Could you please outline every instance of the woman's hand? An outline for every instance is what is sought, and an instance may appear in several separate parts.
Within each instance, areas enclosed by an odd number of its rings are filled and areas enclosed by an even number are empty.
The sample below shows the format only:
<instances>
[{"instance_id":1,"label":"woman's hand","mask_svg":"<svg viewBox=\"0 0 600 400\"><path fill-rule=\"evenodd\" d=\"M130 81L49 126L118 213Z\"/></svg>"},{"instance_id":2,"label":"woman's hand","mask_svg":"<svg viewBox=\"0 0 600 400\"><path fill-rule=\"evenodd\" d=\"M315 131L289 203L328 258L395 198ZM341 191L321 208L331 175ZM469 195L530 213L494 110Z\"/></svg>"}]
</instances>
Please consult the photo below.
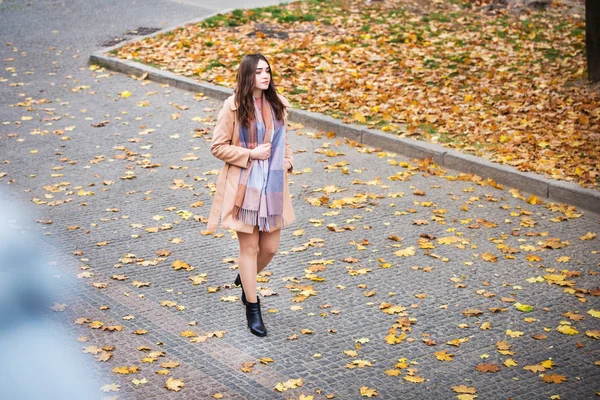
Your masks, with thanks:
<instances>
[{"instance_id":1,"label":"woman's hand","mask_svg":"<svg viewBox=\"0 0 600 400\"><path fill-rule=\"evenodd\" d=\"M265 143L267 144L262 144L251 150L250 155L251 159L253 159L264 160L269 158L271 154L271 143Z\"/></svg>"}]
</instances>

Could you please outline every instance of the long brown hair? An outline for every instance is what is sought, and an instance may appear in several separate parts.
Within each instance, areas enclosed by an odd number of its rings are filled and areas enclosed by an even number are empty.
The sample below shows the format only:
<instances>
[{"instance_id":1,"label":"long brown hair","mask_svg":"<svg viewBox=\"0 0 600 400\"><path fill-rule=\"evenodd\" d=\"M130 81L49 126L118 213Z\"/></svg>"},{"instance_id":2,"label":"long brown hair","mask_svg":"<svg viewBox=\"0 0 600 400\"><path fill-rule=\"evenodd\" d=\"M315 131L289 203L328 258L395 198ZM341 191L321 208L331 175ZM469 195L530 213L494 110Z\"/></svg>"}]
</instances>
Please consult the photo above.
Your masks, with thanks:
<instances>
[{"instance_id":1,"label":"long brown hair","mask_svg":"<svg viewBox=\"0 0 600 400\"><path fill-rule=\"evenodd\" d=\"M256 69L260 60L265 61L268 65L271 77L268 88L262 93L271 105L277 120L282 120L284 107L277 93L272 77L272 72L270 64L264 55L257 53L245 55L240 64L237 73L236 80L237 84L234 93L237 106L237 116L240 123L243 127L248 127L250 122L256 120L253 96L253 90L255 86L255 81Z\"/></svg>"}]
</instances>

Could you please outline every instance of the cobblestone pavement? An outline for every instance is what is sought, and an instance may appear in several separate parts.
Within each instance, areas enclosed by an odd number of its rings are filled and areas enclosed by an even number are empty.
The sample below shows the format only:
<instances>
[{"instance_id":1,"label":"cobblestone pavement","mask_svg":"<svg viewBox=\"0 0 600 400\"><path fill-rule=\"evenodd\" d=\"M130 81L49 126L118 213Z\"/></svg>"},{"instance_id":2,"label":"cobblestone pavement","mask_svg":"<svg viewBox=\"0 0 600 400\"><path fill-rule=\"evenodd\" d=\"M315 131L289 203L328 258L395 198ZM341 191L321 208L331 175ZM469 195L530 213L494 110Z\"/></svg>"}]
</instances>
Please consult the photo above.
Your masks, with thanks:
<instances>
[{"instance_id":1,"label":"cobblestone pavement","mask_svg":"<svg viewBox=\"0 0 600 400\"><path fill-rule=\"evenodd\" d=\"M593 399L598 391L598 264L598 217L562 207L529 203L510 192L446 172L390 154L352 146L341 139L295 127L288 136L295 153L295 173L289 178L298 222L282 233L281 250L260 280L268 337L256 338L247 331L239 289L233 287L237 241L233 232L203 233L220 162L209 154L211 130L221 103L195 94L87 66L84 59L102 42L135 27L169 25L212 12L189 4L154 0L123 8L120 2L49 1L0 3L2 70L0 74L0 190L31 207L31 220L43 235L40 245L61 272L56 302L67 308L50 316L71 329L73 342L94 363L89 373L119 391L98 392L98 398L142 399L266 399L334 396L338 399L364 398L373 389L381 399L444 399L453 397L491 399ZM164 387L168 379L182 380L185 386L177 393ZM114 372L114 368L135 366L140 370L126 374ZM518 304L533 306L531 313L517 310ZM301 387L290 388L301 377Z\"/></svg>"}]
</instances>

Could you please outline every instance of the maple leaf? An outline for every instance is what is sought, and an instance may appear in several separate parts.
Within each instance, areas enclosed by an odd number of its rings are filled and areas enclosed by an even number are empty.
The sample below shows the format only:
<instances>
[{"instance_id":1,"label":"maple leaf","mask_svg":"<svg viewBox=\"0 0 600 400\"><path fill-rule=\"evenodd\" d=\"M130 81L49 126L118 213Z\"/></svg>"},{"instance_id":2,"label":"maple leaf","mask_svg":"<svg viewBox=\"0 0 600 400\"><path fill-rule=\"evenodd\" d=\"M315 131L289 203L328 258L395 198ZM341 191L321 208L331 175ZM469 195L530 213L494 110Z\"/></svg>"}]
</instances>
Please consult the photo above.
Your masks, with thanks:
<instances>
[{"instance_id":1,"label":"maple leaf","mask_svg":"<svg viewBox=\"0 0 600 400\"><path fill-rule=\"evenodd\" d=\"M511 337L515 338L519 337L523 335L523 332L519 331L513 331L509 329L507 330L506 330L505 334Z\"/></svg>"},{"instance_id":2,"label":"maple leaf","mask_svg":"<svg viewBox=\"0 0 600 400\"><path fill-rule=\"evenodd\" d=\"M257 362L250 361L252 362L246 362L242 363L242 367L241 368L242 372L247 373L252 372L253 368L256 363Z\"/></svg>"},{"instance_id":3,"label":"maple leaf","mask_svg":"<svg viewBox=\"0 0 600 400\"><path fill-rule=\"evenodd\" d=\"M597 330L588 330L585 332L586 336L590 337L594 339L600 339L600 330L596 329Z\"/></svg>"},{"instance_id":4,"label":"maple leaf","mask_svg":"<svg viewBox=\"0 0 600 400\"><path fill-rule=\"evenodd\" d=\"M578 238L583 241L587 240L591 240L595 238L597 236L596 233L588 232L586 234Z\"/></svg>"},{"instance_id":5,"label":"maple leaf","mask_svg":"<svg viewBox=\"0 0 600 400\"><path fill-rule=\"evenodd\" d=\"M352 115L352 119L359 122L366 122L366 120L365 116L361 113L357 111Z\"/></svg>"},{"instance_id":6,"label":"maple leaf","mask_svg":"<svg viewBox=\"0 0 600 400\"><path fill-rule=\"evenodd\" d=\"M109 360L112 356L112 354L106 351L102 351L99 355L96 356L97 361L105 362Z\"/></svg>"},{"instance_id":7,"label":"maple leaf","mask_svg":"<svg viewBox=\"0 0 600 400\"><path fill-rule=\"evenodd\" d=\"M580 332L576 329L568 325L559 325L555 330L566 335L575 335L579 333Z\"/></svg>"},{"instance_id":8,"label":"maple leaf","mask_svg":"<svg viewBox=\"0 0 600 400\"><path fill-rule=\"evenodd\" d=\"M183 270L190 271L196 269L184 261L180 260L175 260L172 264L173 268L176 270L185 269Z\"/></svg>"},{"instance_id":9,"label":"maple leaf","mask_svg":"<svg viewBox=\"0 0 600 400\"><path fill-rule=\"evenodd\" d=\"M461 338L450 340L446 342L449 346L450 345L457 347L461 345L463 343L468 341L470 339L466 337L465 338Z\"/></svg>"},{"instance_id":10,"label":"maple leaf","mask_svg":"<svg viewBox=\"0 0 600 400\"><path fill-rule=\"evenodd\" d=\"M448 353L444 350L433 353L435 356L439 361L452 361L454 356L454 354L450 354Z\"/></svg>"},{"instance_id":11,"label":"maple leaf","mask_svg":"<svg viewBox=\"0 0 600 400\"><path fill-rule=\"evenodd\" d=\"M385 371L385 374L389 376L398 376L402 374L402 371L398 369L389 369Z\"/></svg>"},{"instance_id":12,"label":"maple leaf","mask_svg":"<svg viewBox=\"0 0 600 400\"><path fill-rule=\"evenodd\" d=\"M502 363L507 367L513 367L519 365L511 358L507 359Z\"/></svg>"},{"instance_id":13,"label":"maple leaf","mask_svg":"<svg viewBox=\"0 0 600 400\"><path fill-rule=\"evenodd\" d=\"M103 332L104 331L111 331L109 332L118 331L122 331L122 329L123 327L119 325L112 326L108 326L106 325L101 328Z\"/></svg>"},{"instance_id":14,"label":"maple leaf","mask_svg":"<svg viewBox=\"0 0 600 400\"><path fill-rule=\"evenodd\" d=\"M171 378L169 378L166 382L165 384L166 388L172 391L178 392L179 391L184 387L184 383L182 380Z\"/></svg>"},{"instance_id":15,"label":"maple leaf","mask_svg":"<svg viewBox=\"0 0 600 400\"><path fill-rule=\"evenodd\" d=\"M400 335L396 336L396 334L392 333L386 336L384 339L388 344L392 345L400 343L407 337L406 333L402 332Z\"/></svg>"},{"instance_id":16,"label":"maple leaf","mask_svg":"<svg viewBox=\"0 0 600 400\"><path fill-rule=\"evenodd\" d=\"M487 252L482 254L481 253L481 258L486 261L492 262L496 262L497 261L497 257L491 253Z\"/></svg>"},{"instance_id":17,"label":"maple leaf","mask_svg":"<svg viewBox=\"0 0 600 400\"><path fill-rule=\"evenodd\" d=\"M539 364L534 364L536 365L528 365L523 367L523 369L528 370L535 373L539 372L543 372L547 369L545 367Z\"/></svg>"},{"instance_id":18,"label":"maple leaf","mask_svg":"<svg viewBox=\"0 0 600 400\"><path fill-rule=\"evenodd\" d=\"M278 295L278 293L268 288L264 288L266 289L261 289L259 292L260 295L264 297L270 297L268 296Z\"/></svg>"},{"instance_id":19,"label":"maple leaf","mask_svg":"<svg viewBox=\"0 0 600 400\"><path fill-rule=\"evenodd\" d=\"M290 380L284 382L280 382L275 385L274 390L281 392L299 387L303 386L302 378L297 378L299 379L288 379Z\"/></svg>"},{"instance_id":20,"label":"maple leaf","mask_svg":"<svg viewBox=\"0 0 600 400\"><path fill-rule=\"evenodd\" d=\"M220 331L208 332L206 333L207 337L211 338L214 337L219 338L223 338L227 331L222 330Z\"/></svg>"},{"instance_id":21,"label":"maple leaf","mask_svg":"<svg viewBox=\"0 0 600 400\"><path fill-rule=\"evenodd\" d=\"M563 313L562 316L566 317L574 321L580 321L586 318L585 317L585 316L576 312L574 313L570 311L569 312Z\"/></svg>"},{"instance_id":22,"label":"maple leaf","mask_svg":"<svg viewBox=\"0 0 600 400\"><path fill-rule=\"evenodd\" d=\"M108 283L95 282L94 284L93 282L93 286L99 289L103 289L108 287Z\"/></svg>"},{"instance_id":23,"label":"maple leaf","mask_svg":"<svg viewBox=\"0 0 600 400\"><path fill-rule=\"evenodd\" d=\"M463 314L468 317L474 316L478 316L484 313L482 311L478 309L467 309L461 312Z\"/></svg>"},{"instance_id":24,"label":"maple leaf","mask_svg":"<svg viewBox=\"0 0 600 400\"><path fill-rule=\"evenodd\" d=\"M208 336L204 335L199 335L201 336L192 337L190 340L190 342L195 343L202 343L208 340Z\"/></svg>"},{"instance_id":25,"label":"maple leaf","mask_svg":"<svg viewBox=\"0 0 600 400\"><path fill-rule=\"evenodd\" d=\"M99 389L104 392L116 392L120 390L121 385L113 383L112 384L108 384L104 385Z\"/></svg>"},{"instance_id":26,"label":"maple leaf","mask_svg":"<svg viewBox=\"0 0 600 400\"><path fill-rule=\"evenodd\" d=\"M374 396L378 396L379 395L376 390L375 388L370 388L366 386L362 386L360 389L360 392L361 396L370 398Z\"/></svg>"},{"instance_id":27,"label":"maple leaf","mask_svg":"<svg viewBox=\"0 0 600 400\"><path fill-rule=\"evenodd\" d=\"M484 363L486 364L479 364L474 368L477 370L481 372L490 372L494 373L500 371L500 367L498 365L489 363Z\"/></svg>"},{"instance_id":28,"label":"maple leaf","mask_svg":"<svg viewBox=\"0 0 600 400\"><path fill-rule=\"evenodd\" d=\"M592 316L596 318L600 318L600 310L590 309L587 313Z\"/></svg>"},{"instance_id":29,"label":"maple leaf","mask_svg":"<svg viewBox=\"0 0 600 400\"><path fill-rule=\"evenodd\" d=\"M480 325L480 329L483 330L487 330L491 329L491 323L487 321L485 322L484 322Z\"/></svg>"},{"instance_id":30,"label":"maple leaf","mask_svg":"<svg viewBox=\"0 0 600 400\"><path fill-rule=\"evenodd\" d=\"M139 367L135 366L131 366L127 367L128 366L124 366L122 367L115 367L112 371L115 373L122 374L126 374L135 373L139 371Z\"/></svg>"},{"instance_id":31,"label":"maple leaf","mask_svg":"<svg viewBox=\"0 0 600 400\"><path fill-rule=\"evenodd\" d=\"M84 354L85 353L90 353L95 355L101 352L102 350L102 349L96 346L88 346L83 349Z\"/></svg>"},{"instance_id":32,"label":"maple leaf","mask_svg":"<svg viewBox=\"0 0 600 400\"><path fill-rule=\"evenodd\" d=\"M468 386L462 384L458 386L453 386L451 387L453 391L457 392L455 393L468 394L474 394L476 393L476 389L471 387L466 387Z\"/></svg>"},{"instance_id":33,"label":"maple leaf","mask_svg":"<svg viewBox=\"0 0 600 400\"><path fill-rule=\"evenodd\" d=\"M399 257L403 257L414 256L415 254L414 246L410 246L410 247L400 250L395 251L394 254L395 255Z\"/></svg>"},{"instance_id":34,"label":"maple leaf","mask_svg":"<svg viewBox=\"0 0 600 400\"><path fill-rule=\"evenodd\" d=\"M507 342L503 340L504 341L498 341L496 344L498 350L506 350L510 349L511 345Z\"/></svg>"},{"instance_id":35,"label":"maple leaf","mask_svg":"<svg viewBox=\"0 0 600 400\"><path fill-rule=\"evenodd\" d=\"M413 221L413 225L427 225L430 223L426 220L420 219L422 220L415 220Z\"/></svg>"},{"instance_id":36,"label":"maple leaf","mask_svg":"<svg viewBox=\"0 0 600 400\"><path fill-rule=\"evenodd\" d=\"M455 397L459 400L473 400L477 398L478 397L477 395L467 394L460 394Z\"/></svg>"},{"instance_id":37,"label":"maple leaf","mask_svg":"<svg viewBox=\"0 0 600 400\"><path fill-rule=\"evenodd\" d=\"M407 375L402 378L409 382L416 383L421 383L425 381L426 380L422 377L415 375Z\"/></svg>"},{"instance_id":38,"label":"maple leaf","mask_svg":"<svg viewBox=\"0 0 600 400\"><path fill-rule=\"evenodd\" d=\"M541 377L541 378L544 382L549 383L554 383L559 384L568 379L565 376L557 374L546 374Z\"/></svg>"},{"instance_id":39,"label":"maple leaf","mask_svg":"<svg viewBox=\"0 0 600 400\"><path fill-rule=\"evenodd\" d=\"M517 302L512 305L519 311L524 312L530 312L534 310L533 306L528 305L526 304L522 304Z\"/></svg>"},{"instance_id":40,"label":"maple leaf","mask_svg":"<svg viewBox=\"0 0 600 400\"><path fill-rule=\"evenodd\" d=\"M178 364L180 363L171 360L167 362L163 362L159 365L163 368L174 368L180 365Z\"/></svg>"},{"instance_id":41,"label":"maple leaf","mask_svg":"<svg viewBox=\"0 0 600 400\"><path fill-rule=\"evenodd\" d=\"M347 368L351 369L356 367L361 368L363 368L369 366L369 367L373 365L372 364L370 361L366 360L362 360L358 359L359 360L355 360L345 366L345 368Z\"/></svg>"},{"instance_id":42,"label":"maple leaf","mask_svg":"<svg viewBox=\"0 0 600 400\"><path fill-rule=\"evenodd\" d=\"M99 321L92 321L88 326L93 329L97 329L101 328L104 324L103 322Z\"/></svg>"},{"instance_id":43,"label":"maple leaf","mask_svg":"<svg viewBox=\"0 0 600 400\"><path fill-rule=\"evenodd\" d=\"M542 258L540 256L532 254L530 254L525 257L525 258L527 261L534 262L538 262L542 260Z\"/></svg>"}]
</instances>

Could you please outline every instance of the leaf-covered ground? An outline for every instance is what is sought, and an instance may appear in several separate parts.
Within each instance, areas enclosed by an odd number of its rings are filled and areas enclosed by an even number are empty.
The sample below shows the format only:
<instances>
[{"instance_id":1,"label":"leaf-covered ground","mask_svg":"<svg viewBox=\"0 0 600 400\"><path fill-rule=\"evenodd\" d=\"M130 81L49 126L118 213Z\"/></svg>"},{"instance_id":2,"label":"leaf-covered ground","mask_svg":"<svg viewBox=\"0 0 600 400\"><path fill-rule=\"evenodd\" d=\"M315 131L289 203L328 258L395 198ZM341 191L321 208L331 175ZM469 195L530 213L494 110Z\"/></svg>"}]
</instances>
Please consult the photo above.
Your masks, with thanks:
<instances>
[{"instance_id":1,"label":"leaf-covered ground","mask_svg":"<svg viewBox=\"0 0 600 400\"><path fill-rule=\"evenodd\" d=\"M7 66L0 72L0 191L31 206L25 213L0 222L14 227L19 238L23 231L44 234L28 245L39 244L47 258L38 272L24 275L31 285L46 278L62 285L46 304L51 320L71 329L65 339L90 363L76 367L99 380L94 389L102 400L240 399L348 400L361 399L588 399L598 393L600 295L598 217L564 205L550 204L476 176L446 171L427 161L415 161L291 123L288 137L295 156L290 188L297 222L283 233L277 257L257 279L268 337L256 339L246 328L240 288L234 287L238 241L234 231L206 232L206 222L222 162L210 155L211 135L222 102L165 85L112 72L88 63L82 55L106 37L106 24L93 23L98 15L113 19L118 31L175 19L160 12L167 0L131 10L118 2L33 2L26 7L1 6L0 55ZM2 353L13 373L21 366L24 379L40 381L39 365L49 365L57 371L70 359L34 352L30 361ZM6 333L22 327L11 320L22 310L4 302L3 326ZM181 21L189 15L183 4L168 3ZM69 31L55 29L58 20Z\"/></svg>"},{"instance_id":2,"label":"leaf-covered ground","mask_svg":"<svg viewBox=\"0 0 600 400\"><path fill-rule=\"evenodd\" d=\"M374 127L390 133L436 142L528 171L534 171L556 179L574 180L588 187L598 187L600 180L598 156L600 149L600 96L581 85L586 75L585 46L585 21L578 15L566 15L559 4L544 12L516 15L499 13L491 15L458 0L421 2L422 10L401 0L388 0L375 2L310 0L281 6L234 11L225 15L218 15L198 24L191 24L163 35L124 46L117 51L118 55L168 69L180 74L230 87L234 84L237 66L243 54L260 51L271 59L280 90L299 107Z\"/></svg>"}]
</instances>

